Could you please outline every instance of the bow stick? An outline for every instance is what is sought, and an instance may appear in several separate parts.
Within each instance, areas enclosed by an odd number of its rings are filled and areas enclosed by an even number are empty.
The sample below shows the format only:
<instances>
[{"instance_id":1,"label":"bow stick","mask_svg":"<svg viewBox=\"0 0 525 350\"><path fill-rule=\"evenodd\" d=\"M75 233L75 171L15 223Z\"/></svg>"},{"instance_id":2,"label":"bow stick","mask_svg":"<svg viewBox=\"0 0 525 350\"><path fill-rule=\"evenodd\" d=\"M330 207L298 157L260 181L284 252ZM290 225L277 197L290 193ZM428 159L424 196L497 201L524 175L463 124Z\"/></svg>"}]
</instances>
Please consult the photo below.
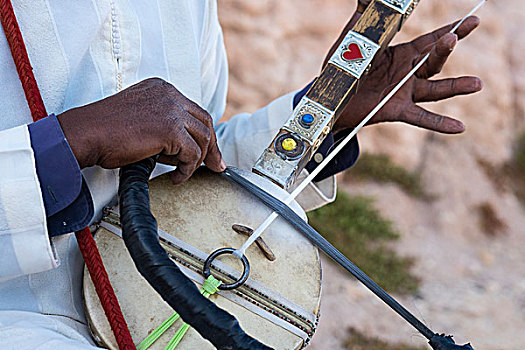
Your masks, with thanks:
<instances>
[{"instance_id":1,"label":"bow stick","mask_svg":"<svg viewBox=\"0 0 525 350\"><path fill-rule=\"evenodd\" d=\"M406 83L422 66L430 58L430 53L427 53L424 57L379 103L336 147L293 191L283 202L288 206L314 179L352 139L381 109ZM265 220L252 234L249 238L240 248L236 249L233 254L240 258L245 254L246 249L254 243L278 216L277 212L272 212ZM449 33L455 33L464 21L482 7L487 0L481 0L468 14L461 19L458 23Z\"/></svg>"}]
</instances>

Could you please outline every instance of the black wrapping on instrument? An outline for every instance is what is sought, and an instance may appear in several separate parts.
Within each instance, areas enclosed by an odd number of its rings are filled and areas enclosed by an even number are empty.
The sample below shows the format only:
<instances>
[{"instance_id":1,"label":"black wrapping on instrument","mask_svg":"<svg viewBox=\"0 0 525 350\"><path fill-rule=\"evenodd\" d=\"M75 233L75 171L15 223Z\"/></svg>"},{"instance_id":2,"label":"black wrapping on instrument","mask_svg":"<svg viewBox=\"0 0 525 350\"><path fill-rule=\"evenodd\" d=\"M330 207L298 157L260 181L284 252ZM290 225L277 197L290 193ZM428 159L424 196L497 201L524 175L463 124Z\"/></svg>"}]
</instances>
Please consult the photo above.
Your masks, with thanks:
<instances>
[{"instance_id":1,"label":"black wrapping on instrument","mask_svg":"<svg viewBox=\"0 0 525 350\"><path fill-rule=\"evenodd\" d=\"M219 308L209 300L201 295L196 285L185 276L170 258L159 242L156 221L150 211L148 179L155 166L155 159L150 158L122 168L120 173L119 196L123 239L139 272L173 309L180 314L181 318L219 349L256 349L267 350L271 349L246 334L241 328L237 320L227 312Z\"/></svg>"},{"instance_id":2,"label":"black wrapping on instrument","mask_svg":"<svg viewBox=\"0 0 525 350\"><path fill-rule=\"evenodd\" d=\"M433 349L438 350L474 350L470 344L460 345L455 344L454 340L453 340L452 336L447 336L444 334L434 334L434 336L430 339L429 343Z\"/></svg>"}]
</instances>

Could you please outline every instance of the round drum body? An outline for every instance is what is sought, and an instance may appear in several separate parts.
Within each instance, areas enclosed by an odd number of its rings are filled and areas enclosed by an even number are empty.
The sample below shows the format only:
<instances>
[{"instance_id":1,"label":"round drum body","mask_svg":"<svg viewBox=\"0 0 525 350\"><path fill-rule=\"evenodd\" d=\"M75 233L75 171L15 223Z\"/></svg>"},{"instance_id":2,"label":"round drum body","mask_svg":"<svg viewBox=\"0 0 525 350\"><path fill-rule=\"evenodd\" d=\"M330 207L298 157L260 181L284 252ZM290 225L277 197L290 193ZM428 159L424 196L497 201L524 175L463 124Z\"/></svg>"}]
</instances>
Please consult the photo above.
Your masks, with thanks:
<instances>
[{"instance_id":1,"label":"round drum body","mask_svg":"<svg viewBox=\"0 0 525 350\"><path fill-rule=\"evenodd\" d=\"M217 305L234 315L248 334L275 349L299 349L311 338L316 326L321 290L321 272L318 251L312 244L283 219L279 217L264 233L262 238L275 255L275 261L270 261L254 243L246 252L251 268L250 278L244 286L232 291L221 291L211 298ZM240 247L247 237L232 230L232 225L239 224L255 229L272 212L269 208L243 189L220 176L201 168L191 179L180 185L174 186L166 174L152 180L150 184L151 211L158 221L159 233L164 247L185 273L200 286L203 280L202 267L205 258L214 250L224 247ZM137 271L119 235L118 222L109 216L96 233L96 241L109 276L135 343L139 343L174 312ZM84 283L85 305L92 332L101 345L117 350L116 343L86 269ZM239 171L242 175L282 201L288 193L269 181L249 172ZM194 330L190 329L179 345L180 349L213 349L212 344L205 340ZM216 264L217 269L211 272L219 278L238 274L241 268L238 260L226 257ZM178 321L150 348L163 349L179 327L182 321ZM304 212L295 201L290 207L306 220ZM163 235L172 235L174 239L162 240Z\"/></svg>"}]
</instances>

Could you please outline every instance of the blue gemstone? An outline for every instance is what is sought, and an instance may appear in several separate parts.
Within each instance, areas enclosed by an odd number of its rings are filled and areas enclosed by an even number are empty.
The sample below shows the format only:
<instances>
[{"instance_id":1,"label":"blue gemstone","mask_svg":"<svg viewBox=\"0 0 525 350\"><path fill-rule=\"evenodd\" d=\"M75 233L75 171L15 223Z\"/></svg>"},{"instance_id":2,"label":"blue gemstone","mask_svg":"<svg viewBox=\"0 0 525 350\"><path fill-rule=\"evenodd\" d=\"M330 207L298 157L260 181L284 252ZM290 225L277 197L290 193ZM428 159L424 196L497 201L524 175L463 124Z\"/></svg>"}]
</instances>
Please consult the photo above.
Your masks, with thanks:
<instances>
[{"instance_id":1,"label":"blue gemstone","mask_svg":"<svg viewBox=\"0 0 525 350\"><path fill-rule=\"evenodd\" d=\"M311 125L314 121L314 116L311 114L307 113L307 114L302 115L301 119L301 123L304 125Z\"/></svg>"}]
</instances>

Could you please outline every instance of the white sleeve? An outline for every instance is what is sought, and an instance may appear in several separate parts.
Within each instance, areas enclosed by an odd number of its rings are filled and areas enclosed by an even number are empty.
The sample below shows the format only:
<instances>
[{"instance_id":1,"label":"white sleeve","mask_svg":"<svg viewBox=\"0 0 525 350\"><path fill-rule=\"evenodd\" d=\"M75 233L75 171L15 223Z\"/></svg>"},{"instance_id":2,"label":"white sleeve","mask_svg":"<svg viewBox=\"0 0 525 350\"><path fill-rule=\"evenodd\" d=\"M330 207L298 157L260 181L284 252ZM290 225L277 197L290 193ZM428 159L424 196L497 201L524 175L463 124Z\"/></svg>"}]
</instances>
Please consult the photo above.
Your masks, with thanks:
<instances>
[{"instance_id":1,"label":"white sleeve","mask_svg":"<svg viewBox=\"0 0 525 350\"><path fill-rule=\"evenodd\" d=\"M290 93L279 98L252 114L246 113L236 115L227 122L223 122L216 126L216 130L219 146L227 165L250 170L264 150L270 143L293 110L293 97L295 93ZM228 66L222 31L218 20L216 4L215 0L209 0L201 44L201 65L203 88L203 105L213 117L215 121L219 119L225 108L228 80ZM324 180L311 185L306 188L297 200L306 211L314 209L335 200L336 190L335 175ZM302 180L308 174L305 169L300 175L296 183Z\"/></svg>"},{"instance_id":2,"label":"white sleeve","mask_svg":"<svg viewBox=\"0 0 525 350\"><path fill-rule=\"evenodd\" d=\"M50 241L47 230L45 209L35 165L35 161L27 125L0 131L0 282L22 275L35 273L55 268L59 264L56 253Z\"/></svg>"}]
</instances>

